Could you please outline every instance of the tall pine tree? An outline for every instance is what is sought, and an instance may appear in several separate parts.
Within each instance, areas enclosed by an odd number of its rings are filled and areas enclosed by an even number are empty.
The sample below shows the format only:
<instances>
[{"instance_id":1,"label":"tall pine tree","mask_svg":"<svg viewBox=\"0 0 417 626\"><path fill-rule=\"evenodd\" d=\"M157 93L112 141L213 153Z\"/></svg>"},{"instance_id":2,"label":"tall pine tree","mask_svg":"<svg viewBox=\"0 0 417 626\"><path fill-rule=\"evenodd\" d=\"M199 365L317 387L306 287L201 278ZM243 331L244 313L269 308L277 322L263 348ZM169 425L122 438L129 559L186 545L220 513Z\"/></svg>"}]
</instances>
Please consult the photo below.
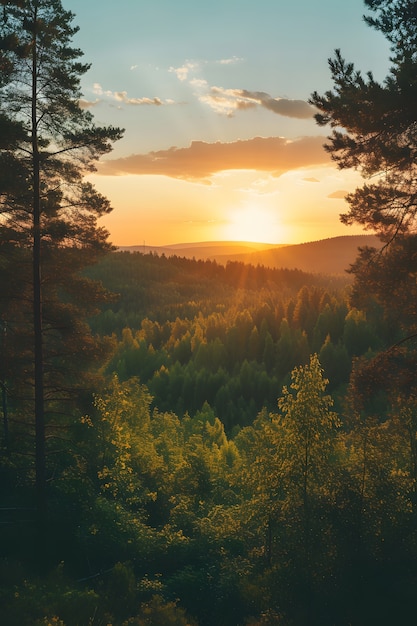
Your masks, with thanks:
<instances>
[{"instance_id":1,"label":"tall pine tree","mask_svg":"<svg viewBox=\"0 0 417 626\"><path fill-rule=\"evenodd\" d=\"M8 130L0 142L1 173L0 178L0 261L2 265L3 308L2 317L13 319L12 336L16 347L9 377L14 376L15 384L11 383L20 405L33 406L35 432L36 502L41 521L45 519L47 503L47 430L54 414L60 413L73 388L82 386L82 373L97 356L98 348L85 323L85 317L92 313L104 291L82 277L81 270L111 248L106 230L98 226L97 219L111 210L110 203L85 180L85 175L94 171L94 163L111 149L111 143L123 136L119 128L96 126L90 113L80 107L80 80L90 66L80 62L82 52L70 44L78 29L72 25L74 14L63 9L60 0L1 0L0 32L0 126ZM28 336L26 330L29 316L32 330Z\"/></svg>"},{"instance_id":2,"label":"tall pine tree","mask_svg":"<svg viewBox=\"0 0 417 626\"><path fill-rule=\"evenodd\" d=\"M381 251L371 248L362 249L352 269L355 279L353 305L371 308L371 297L379 303L387 332L387 346L409 339L401 345L402 360L399 364L396 350L388 350L384 356L390 363L391 373L404 381L403 390L407 395L415 384L408 374L415 370L417 351L410 340L416 338L417 323L415 278L417 270L417 110L415 105L417 98L417 3L413 0L365 0L365 5L372 13L364 18L367 24L384 35L391 46L390 70L386 78L379 83L369 71L365 76L350 63L344 60L339 49L329 61L334 87L321 96L316 92L312 94L311 101L319 110L316 119L319 125L329 125L333 130L325 147L341 169L355 168L363 175L364 184L346 197L349 209L341 217L342 222L349 224L357 223L378 234L383 245Z\"/></svg>"}]
</instances>

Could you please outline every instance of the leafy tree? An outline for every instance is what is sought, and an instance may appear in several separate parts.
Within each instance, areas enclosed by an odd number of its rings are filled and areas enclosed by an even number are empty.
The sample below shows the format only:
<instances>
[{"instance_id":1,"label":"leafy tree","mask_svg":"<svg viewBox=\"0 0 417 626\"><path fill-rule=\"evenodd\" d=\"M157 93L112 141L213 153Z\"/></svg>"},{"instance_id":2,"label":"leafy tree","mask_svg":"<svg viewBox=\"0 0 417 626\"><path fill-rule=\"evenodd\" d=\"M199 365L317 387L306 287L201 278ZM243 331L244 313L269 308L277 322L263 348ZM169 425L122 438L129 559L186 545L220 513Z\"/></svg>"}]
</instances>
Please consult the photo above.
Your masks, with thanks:
<instances>
[{"instance_id":1,"label":"leafy tree","mask_svg":"<svg viewBox=\"0 0 417 626\"><path fill-rule=\"evenodd\" d=\"M2 0L3 10L0 25L0 119L12 132L12 140L5 146L2 141L0 156L2 163L14 165L3 170L0 182L0 208L2 216L0 231L1 250L9 259L20 250L31 292L24 295L32 305L32 313L20 301L22 328L31 314L34 370L30 375L30 383L33 387L36 442L36 476L37 508L42 518L45 514L47 499L46 433L48 412L54 410L57 399L63 399L76 381L75 373L70 366L79 367L83 359L78 360L83 350L88 362L97 356L96 348L82 321L85 314L91 314L102 292L80 276L80 270L110 248L105 229L97 227L97 218L111 210L109 202L84 180L85 174L94 170L94 162L111 149L111 143L122 136L118 128L96 126L90 113L80 107L80 79L90 66L80 63L81 51L71 46L71 40L78 28L72 26L74 14L64 10L59 0L28 0L22 3ZM9 276L14 267L6 259L4 276Z\"/></svg>"},{"instance_id":2,"label":"leafy tree","mask_svg":"<svg viewBox=\"0 0 417 626\"><path fill-rule=\"evenodd\" d=\"M326 387L328 382L323 376L323 372L317 354L310 356L310 364L293 369L290 390L285 386L277 403L281 413L277 418L284 432L284 455L288 469L288 476L291 486L291 497L299 498L303 513L305 541L308 545L310 530L310 504L313 493L325 483L328 476L330 456L334 431L339 425L339 418L331 409L333 402L330 396L325 394Z\"/></svg>"},{"instance_id":3,"label":"leafy tree","mask_svg":"<svg viewBox=\"0 0 417 626\"><path fill-rule=\"evenodd\" d=\"M284 387L278 402L279 413L261 412L251 427L244 428L235 439L242 461L241 469L243 502L241 508L242 534L250 538L252 549L263 558L257 560L257 567L264 572L258 583L260 589L269 578L267 593L272 593L267 608L280 611L286 610L294 615L300 613L293 623L314 623L310 608L314 586L318 586L331 565L334 546L331 534L331 512L334 485L336 432L340 421L332 409L332 400L325 392L327 383L317 356L312 355L307 365L294 368L291 375L292 381L290 388ZM304 610L308 615L300 616Z\"/></svg>"}]
</instances>

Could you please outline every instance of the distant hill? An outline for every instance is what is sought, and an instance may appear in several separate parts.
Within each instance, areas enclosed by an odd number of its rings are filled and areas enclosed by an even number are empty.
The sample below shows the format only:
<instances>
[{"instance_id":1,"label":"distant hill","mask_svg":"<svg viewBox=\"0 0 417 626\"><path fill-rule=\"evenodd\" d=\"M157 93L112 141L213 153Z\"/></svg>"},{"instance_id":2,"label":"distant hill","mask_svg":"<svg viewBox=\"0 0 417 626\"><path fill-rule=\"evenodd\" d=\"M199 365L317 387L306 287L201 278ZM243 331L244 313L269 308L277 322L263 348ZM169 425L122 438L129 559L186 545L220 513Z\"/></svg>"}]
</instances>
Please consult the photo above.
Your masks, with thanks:
<instances>
[{"instance_id":1,"label":"distant hill","mask_svg":"<svg viewBox=\"0 0 417 626\"><path fill-rule=\"evenodd\" d=\"M174 255L190 258L202 259L204 260L217 258L221 256L232 256L242 254L248 254L277 247L282 247L282 244L275 244L251 242L222 241L216 242L208 242L186 243L173 244L164 246L150 246L146 245L122 246L118 249L126 251L148 253L152 252L160 255L164 254L168 257Z\"/></svg>"},{"instance_id":2,"label":"distant hill","mask_svg":"<svg viewBox=\"0 0 417 626\"><path fill-rule=\"evenodd\" d=\"M218 263L225 264L229 261L238 261L254 265L263 265L267 267L297 269L310 273L335 274L343 274L355 260L359 247L368 246L380 247L380 240L375 235L353 235L351 236L340 236L317 241L293 245L277 244L264 244L248 242L209 242L178 244L163 246L138 246L120 247L121 250L135 251L147 253L151 252L169 257L174 255L188 258L216 260Z\"/></svg>"},{"instance_id":3,"label":"distant hill","mask_svg":"<svg viewBox=\"0 0 417 626\"><path fill-rule=\"evenodd\" d=\"M216 260L222 264L230 260L241 261L255 265L259 264L274 268L296 268L306 272L329 274L343 274L356 259L359 247L372 246L377 248L381 246L380 240L374 235L356 235L354 236L341 236L307 243L271 248L266 250L244 254L217 256Z\"/></svg>"}]
</instances>

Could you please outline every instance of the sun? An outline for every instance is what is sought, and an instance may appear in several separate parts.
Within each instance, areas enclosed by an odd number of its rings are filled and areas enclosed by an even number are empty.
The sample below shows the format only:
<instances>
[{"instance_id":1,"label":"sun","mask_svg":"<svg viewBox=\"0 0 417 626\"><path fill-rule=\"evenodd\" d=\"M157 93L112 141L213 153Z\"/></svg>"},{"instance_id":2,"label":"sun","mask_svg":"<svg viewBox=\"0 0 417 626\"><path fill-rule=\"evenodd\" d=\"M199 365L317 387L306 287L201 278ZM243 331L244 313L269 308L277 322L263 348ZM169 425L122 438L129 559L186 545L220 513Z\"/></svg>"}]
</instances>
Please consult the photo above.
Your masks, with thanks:
<instances>
[{"instance_id":1,"label":"sun","mask_svg":"<svg viewBox=\"0 0 417 626\"><path fill-rule=\"evenodd\" d=\"M281 232L277 214L273 210L253 205L237 208L231 210L228 216L228 220L224 230L224 235L227 240L266 243L273 243L278 242Z\"/></svg>"}]
</instances>

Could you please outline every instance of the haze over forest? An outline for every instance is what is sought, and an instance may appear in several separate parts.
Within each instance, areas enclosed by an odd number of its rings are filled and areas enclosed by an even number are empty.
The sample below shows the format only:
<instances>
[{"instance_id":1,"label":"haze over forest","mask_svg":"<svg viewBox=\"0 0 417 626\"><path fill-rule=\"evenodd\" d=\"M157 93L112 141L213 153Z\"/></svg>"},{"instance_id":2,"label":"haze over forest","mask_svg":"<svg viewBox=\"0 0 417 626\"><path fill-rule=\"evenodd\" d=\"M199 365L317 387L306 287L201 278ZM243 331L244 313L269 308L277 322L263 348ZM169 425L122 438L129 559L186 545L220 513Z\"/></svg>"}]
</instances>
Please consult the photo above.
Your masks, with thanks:
<instances>
[{"instance_id":1,"label":"haze over forest","mask_svg":"<svg viewBox=\"0 0 417 626\"><path fill-rule=\"evenodd\" d=\"M181 244L176 244L169 246L130 246L120 247L121 250L171 256L175 255L190 258L215 260L223 264L232 261L238 261L254 265L262 265L273 268L285 268L298 269L309 272L328 274L344 274L354 262L360 247L368 246L377 248L381 248L381 243L376 236L368 235L351 235L294 245L258 243L254 242L208 242Z\"/></svg>"}]
</instances>

